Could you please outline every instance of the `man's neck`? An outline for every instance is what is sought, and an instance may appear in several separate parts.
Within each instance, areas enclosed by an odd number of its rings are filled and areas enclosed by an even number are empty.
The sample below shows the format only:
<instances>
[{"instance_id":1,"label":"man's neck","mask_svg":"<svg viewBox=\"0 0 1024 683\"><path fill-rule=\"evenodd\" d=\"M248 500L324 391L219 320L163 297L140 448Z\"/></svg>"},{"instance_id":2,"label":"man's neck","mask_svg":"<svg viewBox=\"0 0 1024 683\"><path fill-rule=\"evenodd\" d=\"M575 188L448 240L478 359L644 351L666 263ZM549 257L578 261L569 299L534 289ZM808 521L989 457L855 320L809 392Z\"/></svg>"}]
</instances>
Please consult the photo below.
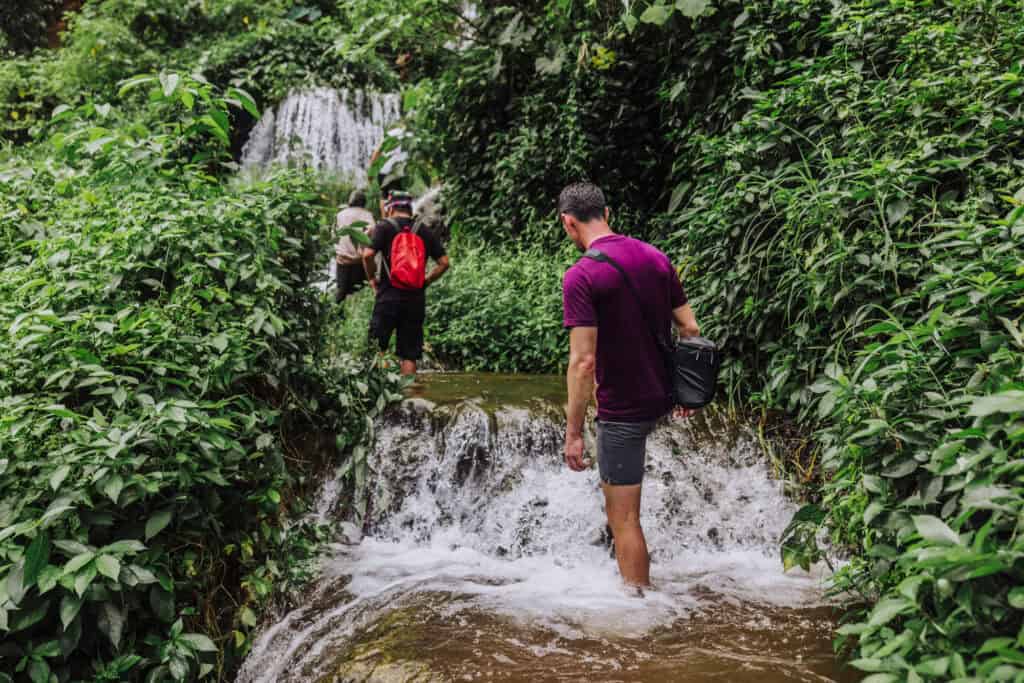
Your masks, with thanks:
<instances>
[{"instance_id":1,"label":"man's neck","mask_svg":"<svg viewBox=\"0 0 1024 683\"><path fill-rule=\"evenodd\" d=\"M584 226L583 242L588 250L593 243L602 238L616 234L611 229L608 224L603 221L596 222Z\"/></svg>"}]
</instances>

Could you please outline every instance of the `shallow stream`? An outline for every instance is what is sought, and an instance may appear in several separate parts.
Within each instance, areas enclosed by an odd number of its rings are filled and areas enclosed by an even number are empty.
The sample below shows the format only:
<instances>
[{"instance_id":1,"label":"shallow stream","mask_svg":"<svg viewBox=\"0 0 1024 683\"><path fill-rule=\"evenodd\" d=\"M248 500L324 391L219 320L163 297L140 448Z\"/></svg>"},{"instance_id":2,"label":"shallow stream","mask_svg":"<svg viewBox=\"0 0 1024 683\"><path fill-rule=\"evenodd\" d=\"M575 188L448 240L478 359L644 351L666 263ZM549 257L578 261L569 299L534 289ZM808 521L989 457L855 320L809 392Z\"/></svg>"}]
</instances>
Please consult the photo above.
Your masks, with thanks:
<instances>
[{"instance_id":1,"label":"shallow stream","mask_svg":"<svg viewBox=\"0 0 1024 683\"><path fill-rule=\"evenodd\" d=\"M795 508L772 478L752 431L721 418L702 417L661 427L650 439L642 518L652 556L653 589L641 597L622 588L603 534L603 512L596 471L571 473L561 460L563 387L559 378L433 375L378 427L377 444L370 454L365 536L355 532L336 477L326 478L314 513L348 531L324 563L323 575L304 603L265 629L239 676L240 683L282 681L718 681L762 683L855 680L835 659L830 644L836 613L822 596L823 573L782 572L776 541Z\"/></svg>"}]
</instances>

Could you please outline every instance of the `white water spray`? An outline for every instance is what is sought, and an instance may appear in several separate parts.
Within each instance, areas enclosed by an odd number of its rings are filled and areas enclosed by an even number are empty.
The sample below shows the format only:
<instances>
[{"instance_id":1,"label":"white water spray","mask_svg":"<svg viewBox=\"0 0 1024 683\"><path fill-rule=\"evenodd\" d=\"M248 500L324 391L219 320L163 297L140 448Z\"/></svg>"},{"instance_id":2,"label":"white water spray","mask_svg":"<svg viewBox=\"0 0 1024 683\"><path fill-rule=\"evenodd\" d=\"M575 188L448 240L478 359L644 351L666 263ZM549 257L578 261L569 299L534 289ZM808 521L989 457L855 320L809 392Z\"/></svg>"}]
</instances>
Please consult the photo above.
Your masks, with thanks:
<instances>
[{"instance_id":1,"label":"white water spray","mask_svg":"<svg viewBox=\"0 0 1024 683\"><path fill-rule=\"evenodd\" d=\"M366 538L357 546L340 546L325 564L324 577L308 601L262 633L239 677L241 682L319 680L353 657L352 644L396 610L439 613L443 624L457 624L458 634L473 633L479 654L509 665L544 655L563 657L589 642L617 643L628 651L586 666L618 670L628 661L644 662L643 646L653 633L674 629L699 615L729 609L743 611L741 628L766 631L781 629L767 614L773 609L808 609L821 604L820 577L781 572L776 541L795 508L770 475L751 431L703 420L662 427L650 438L642 515L656 587L641 599L622 588L614 561L600 539L605 523L596 472L572 473L560 455L564 424L551 410L504 407L490 412L472 401L440 410L420 401L408 401L383 425L370 458L371 482ZM333 510L340 486L328 479L316 508L321 516ZM831 680L796 668L794 675L770 680ZM758 645L750 658L779 672L790 666L767 662ZM456 647L450 642L439 646L442 654Z\"/></svg>"}]
</instances>

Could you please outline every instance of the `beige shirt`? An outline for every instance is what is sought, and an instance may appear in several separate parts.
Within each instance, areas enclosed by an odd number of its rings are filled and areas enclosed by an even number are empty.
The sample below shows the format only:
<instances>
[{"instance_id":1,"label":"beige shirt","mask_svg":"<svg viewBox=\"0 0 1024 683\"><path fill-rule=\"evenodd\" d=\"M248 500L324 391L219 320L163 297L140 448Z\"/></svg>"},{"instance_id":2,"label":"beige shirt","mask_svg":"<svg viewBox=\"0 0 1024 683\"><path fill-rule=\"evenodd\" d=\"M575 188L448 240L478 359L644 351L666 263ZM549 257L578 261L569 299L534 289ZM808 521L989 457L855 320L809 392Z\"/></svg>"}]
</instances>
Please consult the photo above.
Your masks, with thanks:
<instances>
[{"instance_id":1,"label":"beige shirt","mask_svg":"<svg viewBox=\"0 0 1024 683\"><path fill-rule=\"evenodd\" d=\"M369 236L372 232L375 222L373 215L364 208L352 207L346 207L337 214L336 224L338 229L348 227L357 222L365 223L363 230ZM342 265L351 265L358 262L361 258L360 252L349 236L341 235L335 249L338 263Z\"/></svg>"}]
</instances>

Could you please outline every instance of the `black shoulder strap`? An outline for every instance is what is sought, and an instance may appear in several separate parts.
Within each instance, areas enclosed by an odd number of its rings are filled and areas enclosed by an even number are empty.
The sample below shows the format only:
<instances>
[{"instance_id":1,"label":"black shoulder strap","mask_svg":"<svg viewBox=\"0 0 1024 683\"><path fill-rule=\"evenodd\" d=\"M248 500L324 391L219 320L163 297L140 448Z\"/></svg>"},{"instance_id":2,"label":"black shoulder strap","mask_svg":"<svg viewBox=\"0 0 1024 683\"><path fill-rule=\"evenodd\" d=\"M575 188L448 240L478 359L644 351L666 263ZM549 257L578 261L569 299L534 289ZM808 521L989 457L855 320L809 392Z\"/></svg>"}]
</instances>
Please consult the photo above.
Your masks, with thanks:
<instances>
[{"instance_id":1,"label":"black shoulder strap","mask_svg":"<svg viewBox=\"0 0 1024 683\"><path fill-rule=\"evenodd\" d=\"M383 220L395 229L396 233L401 233L401 227L395 219L390 217ZM382 253L381 261L383 265L384 271L390 281L390 269L388 261ZM391 241L394 242L394 236ZM389 243L389 250L391 245Z\"/></svg>"},{"instance_id":2,"label":"black shoulder strap","mask_svg":"<svg viewBox=\"0 0 1024 683\"><path fill-rule=\"evenodd\" d=\"M608 264L617 270L634 297L641 313L646 322L658 348L664 352L669 348L669 344L664 335L658 333L657 326L649 316L642 298L627 273L617 261L605 253L595 248L591 248L584 253L584 257L599 262Z\"/></svg>"}]
</instances>

